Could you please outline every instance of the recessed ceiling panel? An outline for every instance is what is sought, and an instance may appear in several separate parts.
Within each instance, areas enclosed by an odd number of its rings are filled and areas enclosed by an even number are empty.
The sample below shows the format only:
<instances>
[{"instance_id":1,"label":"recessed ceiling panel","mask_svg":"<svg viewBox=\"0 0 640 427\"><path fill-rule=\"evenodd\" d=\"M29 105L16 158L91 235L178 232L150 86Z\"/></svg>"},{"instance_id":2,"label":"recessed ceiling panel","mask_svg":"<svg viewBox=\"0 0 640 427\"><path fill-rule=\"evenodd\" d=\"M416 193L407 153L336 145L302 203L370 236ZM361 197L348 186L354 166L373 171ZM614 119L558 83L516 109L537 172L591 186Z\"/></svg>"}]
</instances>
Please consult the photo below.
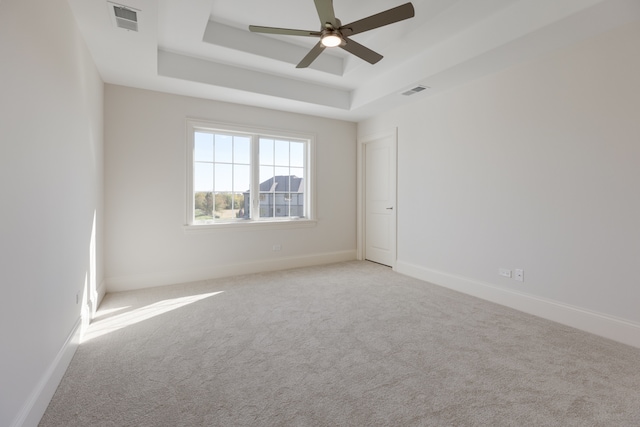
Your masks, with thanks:
<instances>
[{"instance_id":1,"label":"recessed ceiling panel","mask_svg":"<svg viewBox=\"0 0 640 427\"><path fill-rule=\"evenodd\" d=\"M254 33L209 20L203 38L204 42L255 55L261 57L283 62L293 68L307 53L309 49L296 44L290 43L259 34ZM329 55L324 55L315 62L311 68L339 76L343 74L344 63L341 57Z\"/></svg>"}]
</instances>

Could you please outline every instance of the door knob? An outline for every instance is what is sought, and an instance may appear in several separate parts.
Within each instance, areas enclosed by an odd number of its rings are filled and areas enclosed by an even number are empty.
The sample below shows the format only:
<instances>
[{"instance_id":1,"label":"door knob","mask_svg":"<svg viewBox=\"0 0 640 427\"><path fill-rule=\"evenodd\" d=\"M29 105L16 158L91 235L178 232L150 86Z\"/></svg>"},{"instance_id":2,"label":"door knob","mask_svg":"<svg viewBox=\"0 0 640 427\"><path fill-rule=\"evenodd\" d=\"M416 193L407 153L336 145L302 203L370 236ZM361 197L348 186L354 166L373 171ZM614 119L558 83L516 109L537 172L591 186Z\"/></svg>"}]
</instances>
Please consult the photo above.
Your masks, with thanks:
<instances>
[{"instance_id":1,"label":"door knob","mask_svg":"<svg viewBox=\"0 0 640 427\"><path fill-rule=\"evenodd\" d=\"M388 207L385 209L389 210L393 210L393 207Z\"/></svg>"}]
</instances>

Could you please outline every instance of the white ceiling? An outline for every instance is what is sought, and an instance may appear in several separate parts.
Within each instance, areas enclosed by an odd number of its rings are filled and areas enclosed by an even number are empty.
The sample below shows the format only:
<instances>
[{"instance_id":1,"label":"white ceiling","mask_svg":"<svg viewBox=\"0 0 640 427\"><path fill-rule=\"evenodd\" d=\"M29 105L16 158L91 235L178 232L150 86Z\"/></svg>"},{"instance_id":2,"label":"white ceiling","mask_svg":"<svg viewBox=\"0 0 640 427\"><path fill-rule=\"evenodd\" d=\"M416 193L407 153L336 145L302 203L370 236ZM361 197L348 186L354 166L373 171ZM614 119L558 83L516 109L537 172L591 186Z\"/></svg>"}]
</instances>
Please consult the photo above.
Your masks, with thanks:
<instances>
[{"instance_id":1,"label":"white ceiling","mask_svg":"<svg viewBox=\"0 0 640 427\"><path fill-rule=\"evenodd\" d=\"M355 121L361 120L384 109L428 96L500 70L640 18L640 0L413 0L416 16L411 19L357 35L353 39L383 55L384 59L373 66L339 49L328 49L307 69L296 69L295 65L318 40L314 38L257 34L248 31L249 24L318 31L320 26L313 0L123 0L115 2L138 10L139 33L117 28L106 0L68 0L103 80L108 83ZM335 15L345 24L402 4L407 0L334 0ZM426 85L429 89L409 97L399 94L419 84Z\"/></svg>"}]
</instances>

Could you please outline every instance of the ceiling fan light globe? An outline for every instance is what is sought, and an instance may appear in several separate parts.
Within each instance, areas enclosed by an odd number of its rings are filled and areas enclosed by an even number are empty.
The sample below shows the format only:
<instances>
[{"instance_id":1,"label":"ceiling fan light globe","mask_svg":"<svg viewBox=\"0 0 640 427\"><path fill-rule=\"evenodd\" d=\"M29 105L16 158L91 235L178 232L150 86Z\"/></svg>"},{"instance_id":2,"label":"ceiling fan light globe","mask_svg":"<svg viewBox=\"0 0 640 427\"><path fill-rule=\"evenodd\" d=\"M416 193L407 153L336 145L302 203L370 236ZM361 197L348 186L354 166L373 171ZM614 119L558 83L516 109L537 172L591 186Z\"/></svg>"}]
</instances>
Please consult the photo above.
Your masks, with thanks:
<instances>
[{"instance_id":1,"label":"ceiling fan light globe","mask_svg":"<svg viewBox=\"0 0 640 427\"><path fill-rule=\"evenodd\" d=\"M327 34L322 37L321 40L322 45L326 47L334 47L339 46L342 42L342 40L338 35L334 34Z\"/></svg>"}]
</instances>

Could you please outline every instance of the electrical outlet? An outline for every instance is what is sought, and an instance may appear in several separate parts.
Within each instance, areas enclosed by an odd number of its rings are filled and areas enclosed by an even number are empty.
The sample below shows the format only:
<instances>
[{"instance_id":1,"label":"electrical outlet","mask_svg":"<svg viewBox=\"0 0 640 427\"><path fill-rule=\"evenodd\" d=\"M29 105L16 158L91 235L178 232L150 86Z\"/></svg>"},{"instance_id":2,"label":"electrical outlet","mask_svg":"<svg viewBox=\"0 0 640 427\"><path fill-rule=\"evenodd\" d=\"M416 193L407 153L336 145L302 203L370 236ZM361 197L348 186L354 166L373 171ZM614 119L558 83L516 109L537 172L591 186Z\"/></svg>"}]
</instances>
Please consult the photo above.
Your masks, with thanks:
<instances>
[{"instance_id":1,"label":"electrical outlet","mask_svg":"<svg viewBox=\"0 0 640 427\"><path fill-rule=\"evenodd\" d=\"M515 269L514 279L518 281L523 282L524 280L524 273L523 269Z\"/></svg>"},{"instance_id":2,"label":"electrical outlet","mask_svg":"<svg viewBox=\"0 0 640 427\"><path fill-rule=\"evenodd\" d=\"M502 268L499 268L498 274L501 276L505 277L510 278L512 277L512 273L511 270Z\"/></svg>"},{"instance_id":3,"label":"electrical outlet","mask_svg":"<svg viewBox=\"0 0 640 427\"><path fill-rule=\"evenodd\" d=\"M281 245L277 244L278 245L273 245L272 250L275 251L280 251L281 249Z\"/></svg>"}]
</instances>

